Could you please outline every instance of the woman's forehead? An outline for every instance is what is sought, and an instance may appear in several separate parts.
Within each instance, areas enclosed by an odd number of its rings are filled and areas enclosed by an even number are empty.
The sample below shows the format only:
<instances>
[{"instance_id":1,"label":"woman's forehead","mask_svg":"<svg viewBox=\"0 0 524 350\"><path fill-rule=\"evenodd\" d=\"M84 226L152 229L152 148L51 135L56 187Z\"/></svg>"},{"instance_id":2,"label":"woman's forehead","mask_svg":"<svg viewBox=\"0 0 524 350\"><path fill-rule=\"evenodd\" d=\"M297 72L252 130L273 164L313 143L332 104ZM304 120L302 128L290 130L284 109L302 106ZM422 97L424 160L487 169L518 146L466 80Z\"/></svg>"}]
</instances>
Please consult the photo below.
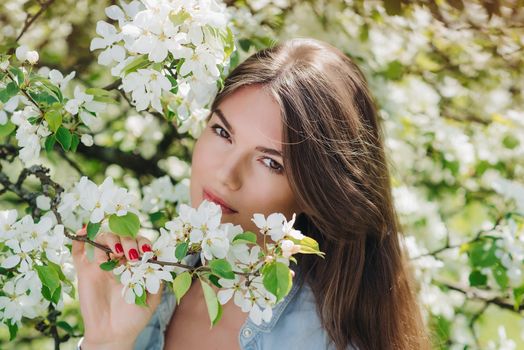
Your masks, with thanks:
<instances>
[{"instance_id":1,"label":"woman's forehead","mask_svg":"<svg viewBox=\"0 0 524 350\"><path fill-rule=\"evenodd\" d=\"M267 146L279 147L282 142L282 121L280 108L278 104L270 94L260 86L248 86L239 89L223 100L214 112L212 117L221 121L236 139L247 140Z\"/></svg>"}]
</instances>

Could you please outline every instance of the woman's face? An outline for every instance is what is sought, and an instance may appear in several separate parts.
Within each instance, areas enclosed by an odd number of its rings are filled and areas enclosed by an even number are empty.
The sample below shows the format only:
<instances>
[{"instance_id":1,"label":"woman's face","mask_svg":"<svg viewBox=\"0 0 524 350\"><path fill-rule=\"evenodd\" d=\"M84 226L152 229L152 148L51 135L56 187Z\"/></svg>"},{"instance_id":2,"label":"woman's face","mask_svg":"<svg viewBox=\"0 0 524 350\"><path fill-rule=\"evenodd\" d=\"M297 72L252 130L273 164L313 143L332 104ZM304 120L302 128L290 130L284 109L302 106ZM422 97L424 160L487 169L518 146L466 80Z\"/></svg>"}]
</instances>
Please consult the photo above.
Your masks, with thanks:
<instances>
[{"instance_id":1,"label":"woman's face","mask_svg":"<svg viewBox=\"0 0 524 350\"><path fill-rule=\"evenodd\" d=\"M245 231L259 232L251 220L253 213L261 213L267 216L274 212L282 212L289 221L294 212L299 214L299 209L286 177L282 156L282 120L278 104L260 86L248 86L238 90L222 101L211 117L204 131L197 141L193 152L190 191L192 206L197 208L204 199L222 203L222 221L241 225Z\"/></svg>"}]
</instances>

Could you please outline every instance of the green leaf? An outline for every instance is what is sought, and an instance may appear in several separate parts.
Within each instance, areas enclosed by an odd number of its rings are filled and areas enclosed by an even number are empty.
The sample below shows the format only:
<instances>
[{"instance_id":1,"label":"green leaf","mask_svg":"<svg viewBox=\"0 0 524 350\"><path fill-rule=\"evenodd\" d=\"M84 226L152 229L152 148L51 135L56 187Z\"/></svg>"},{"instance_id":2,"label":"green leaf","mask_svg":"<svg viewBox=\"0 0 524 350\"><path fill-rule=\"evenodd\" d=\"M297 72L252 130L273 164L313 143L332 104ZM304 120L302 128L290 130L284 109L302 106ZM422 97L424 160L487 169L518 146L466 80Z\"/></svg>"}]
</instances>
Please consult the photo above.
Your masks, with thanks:
<instances>
[{"instance_id":1,"label":"green leaf","mask_svg":"<svg viewBox=\"0 0 524 350\"><path fill-rule=\"evenodd\" d=\"M235 275L232 269L231 265L227 260L223 259L217 259L209 261L209 265L210 269L211 269L212 273L216 274L216 275L226 279L234 279Z\"/></svg>"},{"instance_id":2,"label":"green leaf","mask_svg":"<svg viewBox=\"0 0 524 350\"><path fill-rule=\"evenodd\" d=\"M3 125L0 125L0 137L3 137L9 135L16 129L16 125L14 124L10 121Z\"/></svg>"},{"instance_id":3,"label":"green leaf","mask_svg":"<svg viewBox=\"0 0 524 350\"><path fill-rule=\"evenodd\" d=\"M109 91L104 89L98 88L89 88L85 90L85 93L90 95L97 96L112 97L112 93Z\"/></svg>"},{"instance_id":4,"label":"green leaf","mask_svg":"<svg viewBox=\"0 0 524 350\"><path fill-rule=\"evenodd\" d=\"M0 102L2 103L6 103L9 99L8 93L6 89L4 88L5 89L0 89Z\"/></svg>"},{"instance_id":5,"label":"green leaf","mask_svg":"<svg viewBox=\"0 0 524 350\"><path fill-rule=\"evenodd\" d=\"M168 220L168 217L166 216L164 212L160 211L157 212L148 214L151 221L155 227L163 227Z\"/></svg>"},{"instance_id":6,"label":"green leaf","mask_svg":"<svg viewBox=\"0 0 524 350\"><path fill-rule=\"evenodd\" d=\"M200 280L204 295L207 307L209 317L211 322L210 329L213 327L220 318L221 314L221 309L220 311L221 306L218 300L214 291L211 286L202 280Z\"/></svg>"},{"instance_id":7,"label":"green leaf","mask_svg":"<svg viewBox=\"0 0 524 350\"><path fill-rule=\"evenodd\" d=\"M488 241L487 239L483 239L470 245L469 257L471 265L475 267L490 267L497 263L498 259L495 254L496 246L493 240ZM483 249L487 245L487 249Z\"/></svg>"},{"instance_id":8,"label":"green leaf","mask_svg":"<svg viewBox=\"0 0 524 350\"><path fill-rule=\"evenodd\" d=\"M78 144L79 144L80 140L77 134L72 134L71 145L70 149L72 152L76 152Z\"/></svg>"},{"instance_id":9,"label":"green leaf","mask_svg":"<svg viewBox=\"0 0 524 350\"><path fill-rule=\"evenodd\" d=\"M186 242L184 242L177 245L175 251L175 256L180 262L187 254L187 250L188 252L189 244Z\"/></svg>"},{"instance_id":10,"label":"green leaf","mask_svg":"<svg viewBox=\"0 0 524 350\"><path fill-rule=\"evenodd\" d=\"M95 101L104 103L109 104L118 104L119 102L113 98L112 97L100 96L96 96L92 99Z\"/></svg>"},{"instance_id":11,"label":"green leaf","mask_svg":"<svg viewBox=\"0 0 524 350\"><path fill-rule=\"evenodd\" d=\"M219 288L223 288L221 284L219 282L219 277L213 274L208 274L207 277L212 284Z\"/></svg>"},{"instance_id":12,"label":"green leaf","mask_svg":"<svg viewBox=\"0 0 524 350\"><path fill-rule=\"evenodd\" d=\"M227 31L225 35L222 35L223 41L225 45L224 48L225 58L229 57L233 52L235 48L234 42L234 38L232 30L228 27L227 26Z\"/></svg>"},{"instance_id":13,"label":"green leaf","mask_svg":"<svg viewBox=\"0 0 524 350\"><path fill-rule=\"evenodd\" d=\"M291 288L292 284L292 277L290 268L281 262L277 262L273 261L273 262L266 264L263 269L263 284L266 289L270 292L275 295L277 299L276 302L278 303L282 298L288 294Z\"/></svg>"},{"instance_id":14,"label":"green leaf","mask_svg":"<svg viewBox=\"0 0 524 350\"><path fill-rule=\"evenodd\" d=\"M55 143L56 141L56 137L53 135L49 135L45 140L45 149L48 153L52 151Z\"/></svg>"},{"instance_id":15,"label":"green leaf","mask_svg":"<svg viewBox=\"0 0 524 350\"><path fill-rule=\"evenodd\" d=\"M242 50L247 52L250 48L252 44L251 40L247 39L241 39L238 41L240 48L241 46Z\"/></svg>"},{"instance_id":16,"label":"green leaf","mask_svg":"<svg viewBox=\"0 0 524 350\"><path fill-rule=\"evenodd\" d=\"M92 240L94 240L96 236L99 231L101 224L99 223L95 223L89 222L87 226L87 237Z\"/></svg>"},{"instance_id":17,"label":"green leaf","mask_svg":"<svg viewBox=\"0 0 524 350\"><path fill-rule=\"evenodd\" d=\"M114 214L109 217L109 226L112 231L118 235L123 237L127 237L136 238L136 236L140 227L140 222L138 216L132 212L128 212L125 216L118 216Z\"/></svg>"},{"instance_id":18,"label":"green leaf","mask_svg":"<svg viewBox=\"0 0 524 350\"><path fill-rule=\"evenodd\" d=\"M13 75L15 75L17 81L19 86L23 84L24 82L24 73L19 68L11 66L9 69Z\"/></svg>"},{"instance_id":19,"label":"green leaf","mask_svg":"<svg viewBox=\"0 0 524 350\"><path fill-rule=\"evenodd\" d=\"M519 146L520 144L520 142L518 138L513 135L507 135L503 138L502 142L505 147L509 149L513 149Z\"/></svg>"},{"instance_id":20,"label":"green leaf","mask_svg":"<svg viewBox=\"0 0 524 350\"><path fill-rule=\"evenodd\" d=\"M30 83L39 82L45 87L44 88L48 90L49 93L51 93L52 98L56 100L61 104L62 104L63 100L63 95L61 91L58 86L54 85L50 80L45 78L41 76L36 75L31 77L30 82Z\"/></svg>"},{"instance_id":21,"label":"green leaf","mask_svg":"<svg viewBox=\"0 0 524 350\"><path fill-rule=\"evenodd\" d=\"M123 71L125 75L129 74L129 73L137 71L139 69L147 67L150 63L147 55L141 55L139 56L133 60L123 68Z\"/></svg>"},{"instance_id":22,"label":"green leaf","mask_svg":"<svg viewBox=\"0 0 524 350\"><path fill-rule=\"evenodd\" d=\"M18 86L13 82L11 82L7 84L6 89L7 94L9 97L9 99L14 96L17 95L20 90Z\"/></svg>"},{"instance_id":23,"label":"green leaf","mask_svg":"<svg viewBox=\"0 0 524 350\"><path fill-rule=\"evenodd\" d=\"M57 140L62 146L62 147L65 151L69 150L71 146L72 136L69 130L61 126L60 126L57 131L55 135Z\"/></svg>"},{"instance_id":24,"label":"green leaf","mask_svg":"<svg viewBox=\"0 0 524 350\"><path fill-rule=\"evenodd\" d=\"M118 264L118 260L116 259L114 260L110 260L100 264L100 268L105 271L112 271Z\"/></svg>"},{"instance_id":25,"label":"green leaf","mask_svg":"<svg viewBox=\"0 0 524 350\"><path fill-rule=\"evenodd\" d=\"M469 276L469 280L470 286L485 286L487 282L487 276L481 273L480 271L476 270L472 272L471 272Z\"/></svg>"},{"instance_id":26,"label":"green leaf","mask_svg":"<svg viewBox=\"0 0 524 350\"><path fill-rule=\"evenodd\" d=\"M136 296L135 294L135 304L139 306L147 307L147 294L145 290L144 289L142 293L140 296Z\"/></svg>"},{"instance_id":27,"label":"green leaf","mask_svg":"<svg viewBox=\"0 0 524 350\"><path fill-rule=\"evenodd\" d=\"M62 114L57 110L52 109L47 111L44 115L44 117L48 124L50 128L53 132L57 132L58 128L61 126L62 122Z\"/></svg>"},{"instance_id":28,"label":"green leaf","mask_svg":"<svg viewBox=\"0 0 524 350\"><path fill-rule=\"evenodd\" d=\"M65 321L58 321L56 324L57 326L65 331L69 334L74 334L74 328Z\"/></svg>"},{"instance_id":29,"label":"green leaf","mask_svg":"<svg viewBox=\"0 0 524 350\"><path fill-rule=\"evenodd\" d=\"M239 63L240 57L238 51L239 50L235 50L232 54L230 58L230 69L234 69Z\"/></svg>"},{"instance_id":30,"label":"green leaf","mask_svg":"<svg viewBox=\"0 0 524 350\"><path fill-rule=\"evenodd\" d=\"M51 266L41 266L37 265L35 268L42 283L42 285L48 288L51 295L53 295L56 290L60 287L60 277L57 271Z\"/></svg>"},{"instance_id":31,"label":"green leaf","mask_svg":"<svg viewBox=\"0 0 524 350\"><path fill-rule=\"evenodd\" d=\"M61 293L61 284L52 294L50 301L51 301L55 304L58 304L60 299Z\"/></svg>"},{"instance_id":32,"label":"green leaf","mask_svg":"<svg viewBox=\"0 0 524 350\"><path fill-rule=\"evenodd\" d=\"M257 240L257 236L255 233L248 231L245 232L237 235L232 239L233 244L242 243L249 243L256 244Z\"/></svg>"},{"instance_id":33,"label":"green leaf","mask_svg":"<svg viewBox=\"0 0 524 350\"><path fill-rule=\"evenodd\" d=\"M33 92L35 91L31 92L28 92L29 94L37 103L45 108L48 106L54 105L55 103L59 103L59 100L54 96L45 91Z\"/></svg>"},{"instance_id":34,"label":"green leaf","mask_svg":"<svg viewBox=\"0 0 524 350\"><path fill-rule=\"evenodd\" d=\"M306 236L300 240L299 244L304 247L307 247L315 251L319 251L319 246L317 241L310 237Z\"/></svg>"},{"instance_id":35,"label":"green leaf","mask_svg":"<svg viewBox=\"0 0 524 350\"><path fill-rule=\"evenodd\" d=\"M71 289L68 294L73 298L75 298L75 287L72 281L71 281L66 277L61 268L60 265L54 263L50 261L47 262L47 263L49 267L53 268L57 273L59 277L60 281L64 282L66 284L71 287Z\"/></svg>"},{"instance_id":36,"label":"green leaf","mask_svg":"<svg viewBox=\"0 0 524 350\"><path fill-rule=\"evenodd\" d=\"M519 287L514 289L513 292L515 301L514 306L515 311L518 311L522 302L524 298L524 284Z\"/></svg>"},{"instance_id":37,"label":"green leaf","mask_svg":"<svg viewBox=\"0 0 524 350\"><path fill-rule=\"evenodd\" d=\"M404 72L404 67L398 60L394 60L388 64L388 66L385 72L386 77L390 80L398 80L403 76Z\"/></svg>"},{"instance_id":38,"label":"green leaf","mask_svg":"<svg viewBox=\"0 0 524 350\"><path fill-rule=\"evenodd\" d=\"M63 272L61 267L59 267L61 266L50 261L47 263L49 267L55 270L58 275L60 280L63 281L68 281L68 280Z\"/></svg>"},{"instance_id":39,"label":"green leaf","mask_svg":"<svg viewBox=\"0 0 524 350\"><path fill-rule=\"evenodd\" d=\"M9 340L11 341L15 339L18 331L18 326L16 323L16 322L12 324L12 323L7 320L6 319L5 324L8 326L10 335Z\"/></svg>"},{"instance_id":40,"label":"green leaf","mask_svg":"<svg viewBox=\"0 0 524 350\"><path fill-rule=\"evenodd\" d=\"M498 264L496 266L492 267L492 269L493 275L498 284L501 288L501 289L505 289L508 287L509 279L507 275L507 271L502 265Z\"/></svg>"},{"instance_id":41,"label":"green leaf","mask_svg":"<svg viewBox=\"0 0 524 350\"><path fill-rule=\"evenodd\" d=\"M177 303L178 304L180 304L180 299L184 296L191 286L192 279L190 273L186 271L182 273L177 275L173 282L173 289L176 297Z\"/></svg>"}]
</instances>

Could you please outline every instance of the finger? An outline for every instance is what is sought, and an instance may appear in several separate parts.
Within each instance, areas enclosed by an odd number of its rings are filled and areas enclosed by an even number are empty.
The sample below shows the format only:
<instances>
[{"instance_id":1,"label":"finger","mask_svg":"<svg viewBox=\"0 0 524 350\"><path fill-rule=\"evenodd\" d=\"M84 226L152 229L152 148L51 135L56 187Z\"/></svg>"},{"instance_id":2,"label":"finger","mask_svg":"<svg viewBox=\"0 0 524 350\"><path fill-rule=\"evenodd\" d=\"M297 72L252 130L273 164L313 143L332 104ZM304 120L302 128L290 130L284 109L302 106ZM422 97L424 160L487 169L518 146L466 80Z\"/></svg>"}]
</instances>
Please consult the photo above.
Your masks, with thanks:
<instances>
[{"instance_id":1,"label":"finger","mask_svg":"<svg viewBox=\"0 0 524 350\"><path fill-rule=\"evenodd\" d=\"M111 258L120 258L124 256L124 252L122 244L119 236L112 233L105 233L102 238L102 241L104 245L111 249Z\"/></svg>"},{"instance_id":2,"label":"finger","mask_svg":"<svg viewBox=\"0 0 524 350\"><path fill-rule=\"evenodd\" d=\"M110 249L113 254L113 249L119 240L118 236L108 232L98 233L95 239L96 242ZM103 262L107 261L108 257L107 252L102 249L95 247L94 253L94 257L96 262ZM115 250L116 252L116 247Z\"/></svg>"},{"instance_id":3,"label":"finger","mask_svg":"<svg viewBox=\"0 0 524 350\"><path fill-rule=\"evenodd\" d=\"M131 261L136 261L139 259L139 255L137 241L134 239L127 237L121 237L121 242L123 246L126 259L130 260Z\"/></svg>"},{"instance_id":4,"label":"finger","mask_svg":"<svg viewBox=\"0 0 524 350\"><path fill-rule=\"evenodd\" d=\"M72 251L73 262L76 266L74 267L78 267L80 264L81 260L84 255L85 249L85 243L82 241L76 240L72 240ZM77 236L83 236L87 235L86 225L84 225L82 229L78 230L76 233Z\"/></svg>"},{"instance_id":5,"label":"finger","mask_svg":"<svg viewBox=\"0 0 524 350\"><path fill-rule=\"evenodd\" d=\"M139 250L140 253L142 254L152 251L152 248L151 241L144 237L141 236L137 237L137 243Z\"/></svg>"}]
</instances>

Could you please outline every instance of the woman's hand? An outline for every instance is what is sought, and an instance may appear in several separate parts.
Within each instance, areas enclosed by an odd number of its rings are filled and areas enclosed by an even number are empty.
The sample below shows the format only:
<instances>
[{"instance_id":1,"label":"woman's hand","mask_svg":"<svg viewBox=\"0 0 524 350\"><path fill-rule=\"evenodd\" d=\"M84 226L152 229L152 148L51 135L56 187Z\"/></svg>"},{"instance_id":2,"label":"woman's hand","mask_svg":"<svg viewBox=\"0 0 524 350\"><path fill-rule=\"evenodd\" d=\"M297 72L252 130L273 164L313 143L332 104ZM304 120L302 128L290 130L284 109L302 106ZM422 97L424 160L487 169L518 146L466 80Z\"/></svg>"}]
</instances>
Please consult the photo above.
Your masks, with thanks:
<instances>
[{"instance_id":1,"label":"woman's hand","mask_svg":"<svg viewBox=\"0 0 524 350\"><path fill-rule=\"evenodd\" d=\"M94 261L90 262L85 255L85 242L74 240L72 246L72 255L78 278L78 289L81 312L83 318L85 331L82 349L103 349L107 348L132 349L135 339L148 323L161 300L162 289L161 287L158 294L147 294L147 307L126 303L122 294L123 285L117 279L113 272L102 270L99 265L107 260L106 252L94 247ZM142 237L135 239L120 237L110 233L97 234L95 241L111 249L110 257L125 260L135 261L139 260L139 255L151 250L150 241ZM86 235L85 228L76 233L80 235Z\"/></svg>"}]
</instances>

